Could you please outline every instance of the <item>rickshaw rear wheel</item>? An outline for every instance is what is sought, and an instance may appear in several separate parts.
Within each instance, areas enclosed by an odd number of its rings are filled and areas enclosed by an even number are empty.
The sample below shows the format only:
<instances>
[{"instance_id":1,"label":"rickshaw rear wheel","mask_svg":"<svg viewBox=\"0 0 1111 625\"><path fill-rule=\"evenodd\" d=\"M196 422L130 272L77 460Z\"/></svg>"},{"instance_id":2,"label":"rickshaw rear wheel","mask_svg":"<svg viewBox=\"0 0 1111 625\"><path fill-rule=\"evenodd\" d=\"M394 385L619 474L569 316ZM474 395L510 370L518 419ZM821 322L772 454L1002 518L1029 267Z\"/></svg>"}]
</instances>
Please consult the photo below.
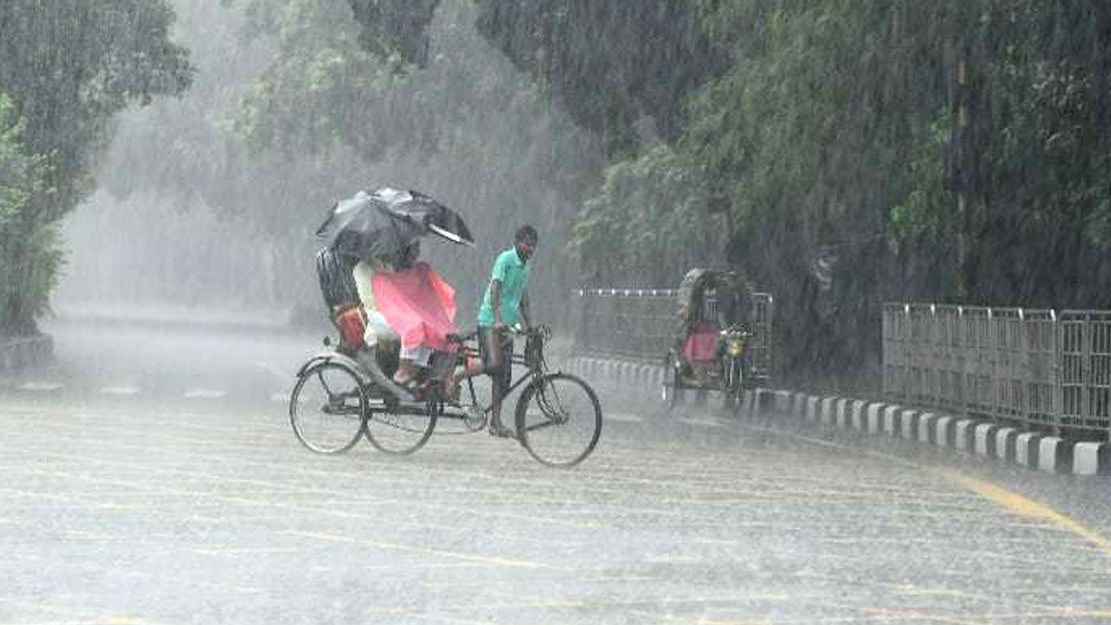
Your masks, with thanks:
<instances>
[{"instance_id":1,"label":"rickshaw rear wheel","mask_svg":"<svg viewBox=\"0 0 1111 625\"><path fill-rule=\"evenodd\" d=\"M723 408L728 412L735 412L741 404L745 390L746 378L744 368L740 363L730 363L729 366L735 369L725 378L731 382L726 386L722 388L723 402Z\"/></svg>"},{"instance_id":2,"label":"rickshaw rear wheel","mask_svg":"<svg viewBox=\"0 0 1111 625\"><path fill-rule=\"evenodd\" d=\"M383 407L369 409L364 430L366 439L379 451L393 455L409 455L423 447L432 434L443 408L442 402L430 401L421 409L411 405L388 403Z\"/></svg>"},{"instance_id":3,"label":"rickshaw rear wheel","mask_svg":"<svg viewBox=\"0 0 1111 625\"><path fill-rule=\"evenodd\" d=\"M311 366L302 373L291 393L289 409L290 422L295 435L304 446L314 452L322 454L338 454L348 451L357 443L365 428L368 411L368 400L363 390L359 376L350 368L342 363L323 361Z\"/></svg>"},{"instance_id":4,"label":"rickshaw rear wheel","mask_svg":"<svg viewBox=\"0 0 1111 625\"><path fill-rule=\"evenodd\" d=\"M665 407L670 410L684 401L684 391L680 386L680 381L679 368L676 364L674 357L670 353L664 358L663 365L663 370L661 380L661 398Z\"/></svg>"}]
</instances>

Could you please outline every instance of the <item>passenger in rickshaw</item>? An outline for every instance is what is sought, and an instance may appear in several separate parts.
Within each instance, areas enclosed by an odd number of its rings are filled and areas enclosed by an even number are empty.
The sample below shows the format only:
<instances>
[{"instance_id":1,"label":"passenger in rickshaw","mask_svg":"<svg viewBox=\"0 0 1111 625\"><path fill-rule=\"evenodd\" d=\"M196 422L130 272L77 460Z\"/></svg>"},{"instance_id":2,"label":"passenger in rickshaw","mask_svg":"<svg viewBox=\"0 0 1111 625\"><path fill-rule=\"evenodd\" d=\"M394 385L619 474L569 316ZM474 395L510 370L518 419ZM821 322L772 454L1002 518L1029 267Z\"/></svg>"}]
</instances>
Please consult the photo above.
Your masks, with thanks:
<instances>
[{"instance_id":1,"label":"passenger in rickshaw","mask_svg":"<svg viewBox=\"0 0 1111 625\"><path fill-rule=\"evenodd\" d=\"M722 272L694 269L685 276L679 290L678 328L675 349L680 365L680 373L687 383L704 384L720 370L721 331L738 324L748 324L751 308L751 296L746 282L734 272Z\"/></svg>"},{"instance_id":2,"label":"passenger in rickshaw","mask_svg":"<svg viewBox=\"0 0 1111 625\"><path fill-rule=\"evenodd\" d=\"M419 262L420 242L414 242L406 248L396 266L375 271L371 283L377 309L389 326L400 337L399 365L392 381L414 394L422 388L434 383L443 383L453 364L457 344L447 338L460 332L454 321L456 313L455 291L447 281L426 262Z\"/></svg>"},{"instance_id":3,"label":"passenger in rickshaw","mask_svg":"<svg viewBox=\"0 0 1111 625\"><path fill-rule=\"evenodd\" d=\"M425 386L441 381L453 364L455 346L445 337L456 333L454 289L426 263L419 261L419 242L414 242L395 257L362 259L357 262L322 249L316 257L325 298L341 336L340 350L352 356L377 384L399 398L416 398Z\"/></svg>"}]
</instances>

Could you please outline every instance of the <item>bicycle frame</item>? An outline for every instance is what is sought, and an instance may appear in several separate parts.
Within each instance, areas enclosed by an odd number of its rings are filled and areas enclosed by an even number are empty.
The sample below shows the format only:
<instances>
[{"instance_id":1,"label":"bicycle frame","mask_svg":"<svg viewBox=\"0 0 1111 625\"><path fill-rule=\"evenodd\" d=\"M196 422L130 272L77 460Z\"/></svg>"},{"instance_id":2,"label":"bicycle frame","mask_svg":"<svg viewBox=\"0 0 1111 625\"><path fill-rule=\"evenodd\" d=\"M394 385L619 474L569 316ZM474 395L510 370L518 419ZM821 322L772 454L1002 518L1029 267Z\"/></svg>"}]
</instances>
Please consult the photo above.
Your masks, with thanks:
<instances>
[{"instance_id":1,"label":"bicycle frame","mask_svg":"<svg viewBox=\"0 0 1111 625\"><path fill-rule=\"evenodd\" d=\"M541 352L535 363L530 363L525 351L513 353L507 366L526 367L526 372L519 379L512 383L504 395L503 399L515 390L533 381L536 376L547 373L547 365L542 355L543 341L540 348ZM437 413L439 417L456 418L468 418L466 408L472 407L482 411L484 425L496 403L483 404L479 400L473 377L466 380L470 404L453 405L445 406L441 403ZM314 363L330 360L335 360L347 365L359 373L363 384L368 385L370 381L361 371L361 366L352 359L338 352L328 352L315 356L300 369L299 376ZM390 408L391 413L415 416L430 414L428 404L424 402L419 403L399 402ZM460 342L460 348L457 354L457 364L465 364L472 358L481 357L477 346ZM385 407L386 403L382 398L370 398L367 405L372 409ZM473 339L473 335L463 340L468 341Z\"/></svg>"},{"instance_id":2,"label":"bicycle frame","mask_svg":"<svg viewBox=\"0 0 1111 625\"><path fill-rule=\"evenodd\" d=\"M507 366L524 366L528 371L519 379L512 383L503 395L502 400L515 390L529 382L536 376L546 374L547 366L542 356L534 366L530 364L525 353L513 353ZM496 402L492 401L486 406L479 402L476 390L474 386L474 378L467 378L468 392L472 405L482 410L484 417L490 414ZM459 355L459 362L464 365L471 358L480 358L480 353L477 348L466 345L461 348Z\"/></svg>"},{"instance_id":3,"label":"bicycle frame","mask_svg":"<svg viewBox=\"0 0 1111 625\"><path fill-rule=\"evenodd\" d=\"M333 454L347 452L361 437L382 452L398 455L412 454L429 440L440 418L460 419L464 428L448 434L469 434L485 429L495 408L500 406L509 394L521 388L515 402L513 436L537 461L550 466L570 467L578 464L592 452L601 432L602 418L601 406L595 393L586 382L572 375L550 371L544 356L544 346L550 337L550 330L542 326L525 334L526 341L521 351L508 354L506 366L524 368L522 375L495 401L480 403L473 376L467 379L469 402L445 402L438 385L432 386L430 396L422 400L399 400L360 371L358 362L342 353L317 354L303 365L290 398L290 420L295 434L304 446L317 453ZM451 339L459 345L453 365L469 364L480 352L472 336ZM540 430L569 424L575 414L574 425L551 436L539 434ZM313 427L305 429L306 418L329 433L319 439ZM309 380L314 385L302 399L300 394ZM337 431L343 434L336 446L332 434ZM564 403L565 390L572 402ZM313 411L325 417L321 421Z\"/></svg>"}]
</instances>

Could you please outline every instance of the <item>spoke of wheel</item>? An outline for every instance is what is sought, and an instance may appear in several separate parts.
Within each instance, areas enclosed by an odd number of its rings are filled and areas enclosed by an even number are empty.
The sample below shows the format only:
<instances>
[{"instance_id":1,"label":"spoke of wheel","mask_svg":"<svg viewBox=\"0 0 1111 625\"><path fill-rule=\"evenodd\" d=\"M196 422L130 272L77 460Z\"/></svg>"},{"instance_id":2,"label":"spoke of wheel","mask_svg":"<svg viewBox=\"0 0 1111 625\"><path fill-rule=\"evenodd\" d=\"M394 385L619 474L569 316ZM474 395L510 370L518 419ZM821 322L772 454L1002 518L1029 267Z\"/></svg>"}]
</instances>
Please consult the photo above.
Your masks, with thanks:
<instances>
[{"instance_id":1,"label":"spoke of wheel","mask_svg":"<svg viewBox=\"0 0 1111 625\"><path fill-rule=\"evenodd\" d=\"M349 449L359 440L363 430L363 416L367 401L359 388L359 380L355 373L346 367L336 363L324 362L316 365L298 380L290 397L290 422L296 437L307 448L317 453L328 454L340 453Z\"/></svg>"},{"instance_id":2,"label":"spoke of wheel","mask_svg":"<svg viewBox=\"0 0 1111 625\"><path fill-rule=\"evenodd\" d=\"M386 453L401 455L411 454L424 445L432 434L438 417L434 411L408 413L407 409L391 410L383 408L372 413L366 423L365 434L367 439L375 448Z\"/></svg>"},{"instance_id":3,"label":"spoke of wheel","mask_svg":"<svg viewBox=\"0 0 1111 625\"><path fill-rule=\"evenodd\" d=\"M545 464L561 467L574 466L590 454L597 442L601 428L601 409L595 394L584 382L573 376L565 374L552 374L544 377L529 387L522 395L516 411L517 429L521 442L536 459Z\"/></svg>"},{"instance_id":4,"label":"spoke of wheel","mask_svg":"<svg viewBox=\"0 0 1111 625\"><path fill-rule=\"evenodd\" d=\"M540 422L532 425L528 425L523 428L522 431L527 433L542 429L560 425L554 421L549 420L549 421Z\"/></svg>"}]
</instances>

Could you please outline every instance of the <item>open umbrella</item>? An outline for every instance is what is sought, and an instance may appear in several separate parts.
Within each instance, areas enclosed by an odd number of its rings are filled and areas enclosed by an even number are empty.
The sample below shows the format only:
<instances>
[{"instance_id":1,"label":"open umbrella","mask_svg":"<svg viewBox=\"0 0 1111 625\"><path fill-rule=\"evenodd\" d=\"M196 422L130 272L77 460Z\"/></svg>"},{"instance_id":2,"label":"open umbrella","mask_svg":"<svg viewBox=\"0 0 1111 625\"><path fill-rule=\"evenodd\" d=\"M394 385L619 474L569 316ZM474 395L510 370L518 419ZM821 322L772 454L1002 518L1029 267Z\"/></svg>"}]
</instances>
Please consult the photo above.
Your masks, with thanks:
<instances>
[{"instance_id":1,"label":"open umbrella","mask_svg":"<svg viewBox=\"0 0 1111 625\"><path fill-rule=\"evenodd\" d=\"M474 245L473 237L460 215L428 196L415 191L403 191L386 187L370 193L361 191L351 198L337 203L316 233L337 254L363 259L375 257L386 258L395 257L416 240L427 235L433 235L457 244Z\"/></svg>"}]
</instances>

